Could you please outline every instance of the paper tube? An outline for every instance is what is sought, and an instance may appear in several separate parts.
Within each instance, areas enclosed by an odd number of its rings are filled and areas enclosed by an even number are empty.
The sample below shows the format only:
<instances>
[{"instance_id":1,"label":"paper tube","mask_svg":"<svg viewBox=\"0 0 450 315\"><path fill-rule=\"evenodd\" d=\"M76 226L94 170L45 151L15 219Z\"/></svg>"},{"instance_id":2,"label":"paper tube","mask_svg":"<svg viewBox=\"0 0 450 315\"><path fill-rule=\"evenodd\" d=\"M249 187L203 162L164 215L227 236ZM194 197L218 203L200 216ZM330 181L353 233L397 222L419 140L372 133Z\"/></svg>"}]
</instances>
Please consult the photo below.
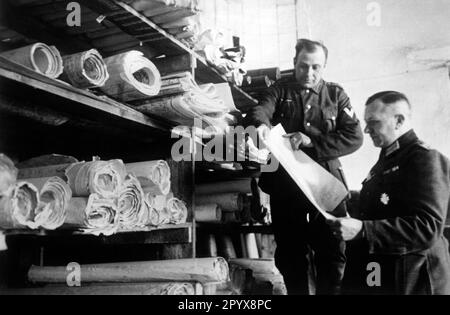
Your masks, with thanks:
<instances>
[{"instance_id":1,"label":"paper tube","mask_svg":"<svg viewBox=\"0 0 450 315\"><path fill-rule=\"evenodd\" d=\"M163 225L168 224L171 222L172 215L168 208L166 207L158 209L152 208L149 206L151 208L149 220L147 225L158 227Z\"/></svg>"},{"instance_id":2,"label":"paper tube","mask_svg":"<svg viewBox=\"0 0 450 315\"><path fill-rule=\"evenodd\" d=\"M205 205L196 205L195 210L195 218L197 222L203 222L216 223L221 222L222 218L222 211L220 207L216 204L209 204Z\"/></svg>"},{"instance_id":3,"label":"paper tube","mask_svg":"<svg viewBox=\"0 0 450 315\"><path fill-rule=\"evenodd\" d=\"M217 182L199 185L196 186L196 193L199 195L206 195L226 193L231 193L238 192L248 194L252 193L251 188L251 179L246 178L244 179L239 179L232 181L221 182Z\"/></svg>"},{"instance_id":4,"label":"paper tube","mask_svg":"<svg viewBox=\"0 0 450 315\"><path fill-rule=\"evenodd\" d=\"M17 49L1 53L0 55L10 60L51 78L57 78L63 73L63 62L59 51L53 46L48 46L42 43L36 43L31 45Z\"/></svg>"},{"instance_id":5,"label":"paper tube","mask_svg":"<svg viewBox=\"0 0 450 315\"><path fill-rule=\"evenodd\" d=\"M128 175L124 183L119 196L118 203L119 218L120 222L120 227L124 229L134 229L132 228L143 226L144 218L148 216L146 212L144 201L144 194L142 190L141 186L137 178L132 175Z\"/></svg>"},{"instance_id":6,"label":"paper tube","mask_svg":"<svg viewBox=\"0 0 450 315\"><path fill-rule=\"evenodd\" d=\"M215 203L219 205L224 212L239 212L243 210L244 204L244 200L246 197L246 195L241 193L226 193L224 194L200 195L196 196L196 203L200 205L204 204L208 204Z\"/></svg>"},{"instance_id":7,"label":"paper tube","mask_svg":"<svg viewBox=\"0 0 450 315\"><path fill-rule=\"evenodd\" d=\"M253 233L248 233L250 234L245 234L245 243L246 245L248 258L253 259L259 259L259 255L257 246L255 234Z\"/></svg>"},{"instance_id":8,"label":"paper tube","mask_svg":"<svg viewBox=\"0 0 450 315\"><path fill-rule=\"evenodd\" d=\"M44 287L21 289L14 289L0 290L0 295L97 295L120 296L126 296L130 295L134 296L139 295L149 296L154 295L158 296L173 295L188 295L190 296L203 294L203 288L201 284L197 283L151 282L152 283L136 284L132 283L128 284L113 284L111 283L82 285L82 287L69 287L66 285L48 285Z\"/></svg>"},{"instance_id":9,"label":"paper tube","mask_svg":"<svg viewBox=\"0 0 450 315\"><path fill-rule=\"evenodd\" d=\"M84 163L76 163L67 168L66 175L74 197L87 197L91 194L98 194L105 198L117 198L124 179L126 172L123 162L120 160L113 160L109 161L96 161Z\"/></svg>"},{"instance_id":10,"label":"paper tube","mask_svg":"<svg viewBox=\"0 0 450 315\"><path fill-rule=\"evenodd\" d=\"M65 81L70 83L74 86L78 88L84 89L104 86L106 82L109 78L109 74L107 70L107 67L102 57L98 51L94 49L91 50L63 57L64 71L62 78Z\"/></svg>"},{"instance_id":11,"label":"paper tube","mask_svg":"<svg viewBox=\"0 0 450 315\"><path fill-rule=\"evenodd\" d=\"M237 257L236 253L231 237L228 235L221 235L217 237L220 256L223 257L228 260L229 259L235 258Z\"/></svg>"},{"instance_id":12,"label":"paper tube","mask_svg":"<svg viewBox=\"0 0 450 315\"><path fill-rule=\"evenodd\" d=\"M126 164L126 171L131 174L137 177L141 184L143 190L145 194L158 195L165 195L169 194L171 187L171 171L169 166L167 162L161 160L159 161L142 162L140 163Z\"/></svg>"},{"instance_id":13,"label":"paper tube","mask_svg":"<svg viewBox=\"0 0 450 315\"><path fill-rule=\"evenodd\" d=\"M200 119L204 125L203 128L209 127L214 128L220 120L226 120L226 116L229 111L228 107L224 104L223 100L215 99L201 93L194 91L190 91L181 95L171 96L155 100L148 100L141 104L136 105L136 109L142 113L157 116L185 126L192 126L194 123L194 119Z\"/></svg>"},{"instance_id":14,"label":"paper tube","mask_svg":"<svg viewBox=\"0 0 450 315\"><path fill-rule=\"evenodd\" d=\"M82 265L80 270L82 277L82 281L86 283L100 283L104 282L115 283L133 283L155 281L187 281L210 282L223 282L229 280L229 272L228 265L224 258L217 258L182 259L174 260L117 263L90 265ZM42 267L32 266L28 273L28 279L34 283L66 283L67 277L67 271L66 266L58 267Z\"/></svg>"},{"instance_id":15,"label":"paper tube","mask_svg":"<svg viewBox=\"0 0 450 315\"><path fill-rule=\"evenodd\" d=\"M66 216L66 210L72 194L70 187L61 179L57 177L48 178L28 179L26 181L34 185L39 191L40 201L35 219L36 224L48 230L54 230L60 227L64 224Z\"/></svg>"},{"instance_id":16,"label":"paper tube","mask_svg":"<svg viewBox=\"0 0 450 315\"><path fill-rule=\"evenodd\" d=\"M139 51L132 51L125 53L110 57L105 59L110 77L106 84L101 89L105 94L122 101L130 101L147 98L158 94L161 87L161 77L159 72L155 65L149 60Z\"/></svg>"},{"instance_id":17,"label":"paper tube","mask_svg":"<svg viewBox=\"0 0 450 315\"><path fill-rule=\"evenodd\" d=\"M13 162L4 154L0 154L0 198L4 196L10 196L16 182L18 174L18 171Z\"/></svg>"},{"instance_id":18,"label":"paper tube","mask_svg":"<svg viewBox=\"0 0 450 315\"><path fill-rule=\"evenodd\" d=\"M167 202L167 208L170 214L171 214L171 218L170 223L175 224L183 224L187 222L188 210L185 202L177 198L170 198Z\"/></svg>"},{"instance_id":19,"label":"paper tube","mask_svg":"<svg viewBox=\"0 0 450 315\"><path fill-rule=\"evenodd\" d=\"M175 94L178 94L195 91L196 92L204 95L213 99L218 99L217 91L214 84L207 84L199 86L190 72L178 72L180 73L175 73L162 77L162 84L160 92L157 96L163 96Z\"/></svg>"},{"instance_id":20,"label":"paper tube","mask_svg":"<svg viewBox=\"0 0 450 315\"><path fill-rule=\"evenodd\" d=\"M280 274L279 270L276 268L274 259L233 259L229 260L230 265L236 265L240 266L244 268L250 269L256 274L276 274L274 275Z\"/></svg>"},{"instance_id":21,"label":"paper tube","mask_svg":"<svg viewBox=\"0 0 450 315\"><path fill-rule=\"evenodd\" d=\"M167 208L167 201L168 196L163 195L159 195L145 194L144 199L147 212L144 222L144 225L148 225L158 227L162 225L170 223L171 215Z\"/></svg>"},{"instance_id":22,"label":"paper tube","mask_svg":"<svg viewBox=\"0 0 450 315\"><path fill-rule=\"evenodd\" d=\"M93 194L88 198L72 198L69 203L67 211L67 215L65 223L70 226L84 229L89 233L97 235L103 234L107 236L114 234L118 230L119 224L119 216L118 207L114 199L104 199L97 194Z\"/></svg>"},{"instance_id":23,"label":"paper tube","mask_svg":"<svg viewBox=\"0 0 450 315\"><path fill-rule=\"evenodd\" d=\"M37 208L39 203L39 196L38 189L32 184L25 182L19 182L14 187L10 196L5 196L0 199L0 229L18 229L25 228L36 229L40 226L35 221Z\"/></svg>"}]
</instances>

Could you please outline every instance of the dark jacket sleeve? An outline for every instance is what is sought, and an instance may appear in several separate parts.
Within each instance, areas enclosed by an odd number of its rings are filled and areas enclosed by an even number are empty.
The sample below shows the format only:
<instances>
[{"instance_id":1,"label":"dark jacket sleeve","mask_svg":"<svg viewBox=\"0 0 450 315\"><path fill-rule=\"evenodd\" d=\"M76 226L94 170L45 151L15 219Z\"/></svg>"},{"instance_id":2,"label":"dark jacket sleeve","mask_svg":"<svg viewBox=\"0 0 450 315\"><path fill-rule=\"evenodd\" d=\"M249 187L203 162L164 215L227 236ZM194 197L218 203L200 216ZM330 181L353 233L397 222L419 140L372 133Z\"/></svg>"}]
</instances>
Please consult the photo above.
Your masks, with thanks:
<instances>
[{"instance_id":1,"label":"dark jacket sleeve","mask_svg":"<svg viewBox=\"0 0 450 315\"><path fill-rule=\"evenodd\" d=\"M280 98L280 90L277 84L267 89L259 99L259 104L248 111L243 121L245 126L251 126L258 127L264 124L268 126L268 127L272 127L271 121L276 110L277 104Z\"/></svg>"},{"instance_id":2,"label":"dark jacket sleeve","mask_svg":"<svg viewBox=\"0 0 450 315\"><path fill-rule=\"evenodd\" d=\"M435 150L421 149L413 153L403 172L406 172L405 180L400 183L402 187L402 199L405 209L400 209L406 215L382 220L364 221L364 229L371 253L378 254L405 254L430 249L441 236L446 220L450 196L449 163L445 157Z\"/></svg>"},{"instance_id":3,"label":"dark jacket sleeve","mask_svg":"<svg viewBox=\"0 0 450 315\"><path fill-rule=\"evenodd\" d=\"M338 88L335 92L335 96L338 102L338 114L336 118L336 127L334 131L325 134L325 133L320 132L310 134L319 161L325 161L335 159L355 152L363 145L363 135L359 121L351 106L349 98L342 88Z\"/></svg>"}]
</instances>

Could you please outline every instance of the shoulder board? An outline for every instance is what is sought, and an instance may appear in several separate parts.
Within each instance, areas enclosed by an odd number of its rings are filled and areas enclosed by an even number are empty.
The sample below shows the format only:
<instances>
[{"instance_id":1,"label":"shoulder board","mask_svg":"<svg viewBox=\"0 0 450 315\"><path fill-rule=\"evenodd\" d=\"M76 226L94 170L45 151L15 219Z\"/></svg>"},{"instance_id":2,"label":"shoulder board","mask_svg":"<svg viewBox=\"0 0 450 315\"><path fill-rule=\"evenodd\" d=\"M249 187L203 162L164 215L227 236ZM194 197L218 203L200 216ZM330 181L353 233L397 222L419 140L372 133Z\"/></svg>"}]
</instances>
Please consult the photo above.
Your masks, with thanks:
<instances>
[{"instance_id":1,"label":"shoulder board","mask_svg":"<svg viewBox=\"0 0 450 315\"><path fill-rule=\"evenodd\" d=\"M275 82L274 85L285 85L296 84L296 81L294 77L290 78L291 77L287 77L280 79Z\"/></svg>"},{"instance_id":2,"label":"shoulder board","mask_svg":"<svg viewBox=\"0 0 450 315\"><path fill-rule=\"evenodd\" d=\"M417 143L418 146L428 151L433 149L432 148L432 147L424 142L421 141Z\"/></svg>"},{"instance_id":3,"label":"shoulder board","mask_svg":"<svg viewBox=\"0 0 450 315\"><path fill-rule=\"evenodd\" d=\"M334 88L342 89L343 91L343 87L337 83L331 82L326 82L326 85L332 87L336 87Z\"/></svg>"}]
</instances>

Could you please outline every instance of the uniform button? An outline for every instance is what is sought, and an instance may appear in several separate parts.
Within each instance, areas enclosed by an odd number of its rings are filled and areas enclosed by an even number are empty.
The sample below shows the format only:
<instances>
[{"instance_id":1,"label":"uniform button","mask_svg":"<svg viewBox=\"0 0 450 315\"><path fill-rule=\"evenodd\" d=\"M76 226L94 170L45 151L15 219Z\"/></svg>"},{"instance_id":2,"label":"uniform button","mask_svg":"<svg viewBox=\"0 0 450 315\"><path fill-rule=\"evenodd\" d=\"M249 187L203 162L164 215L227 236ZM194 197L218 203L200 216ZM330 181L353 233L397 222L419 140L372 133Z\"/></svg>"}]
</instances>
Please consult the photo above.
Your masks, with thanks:
<instances>
[{"instance_id":1,"label":"uniform button","mask_svg":"<svg viewBox=\"0 0 450 315\"><path fill-rule=\"evenodd\" d=\"M310 93L310 90L308 89L306 89L306 93Z\"/></svg>"},{"instance_id":2,"label":"uniform button","mask_svg":"<svg viewBox=\"0 0 450 315\"><path fill-rule=\"evenodd\" d=\"M311 126L311 123L308 122L306 125L309 127Z\"/></svg>"},{"instance_id":3,"label":"uniform button","mask_svg":"<svg viewBox=\"0 0 450 315\"><path fill-rule=\"evenodd\" d=\"M307 109L311 109L312 106L311 105L307 105Z\"/></svg>"}]
</instances>

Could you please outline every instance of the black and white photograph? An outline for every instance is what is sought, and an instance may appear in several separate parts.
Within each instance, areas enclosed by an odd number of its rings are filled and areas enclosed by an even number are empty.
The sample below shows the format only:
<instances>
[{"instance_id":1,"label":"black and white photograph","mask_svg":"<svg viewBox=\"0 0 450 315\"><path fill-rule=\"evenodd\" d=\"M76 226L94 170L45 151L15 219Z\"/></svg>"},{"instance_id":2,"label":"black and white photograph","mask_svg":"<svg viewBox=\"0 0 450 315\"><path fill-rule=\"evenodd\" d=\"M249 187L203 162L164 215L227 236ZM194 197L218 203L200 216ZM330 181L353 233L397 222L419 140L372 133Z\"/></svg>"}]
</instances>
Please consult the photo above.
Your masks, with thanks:
<instances>
[{"instance_id":1,"label":"black and white photograph","mask_svg":"<svg viewBox=\"0 0 450 315\"><path fill-rule=\"evenodd\" d=\"M450 0L0 0L0 296L58 295L110 295L177 296L174 300L150 300L169 311L205 313L220 311L275 312L291 296L361 296L450 295Z\"/></svg>"}]
</instances>

